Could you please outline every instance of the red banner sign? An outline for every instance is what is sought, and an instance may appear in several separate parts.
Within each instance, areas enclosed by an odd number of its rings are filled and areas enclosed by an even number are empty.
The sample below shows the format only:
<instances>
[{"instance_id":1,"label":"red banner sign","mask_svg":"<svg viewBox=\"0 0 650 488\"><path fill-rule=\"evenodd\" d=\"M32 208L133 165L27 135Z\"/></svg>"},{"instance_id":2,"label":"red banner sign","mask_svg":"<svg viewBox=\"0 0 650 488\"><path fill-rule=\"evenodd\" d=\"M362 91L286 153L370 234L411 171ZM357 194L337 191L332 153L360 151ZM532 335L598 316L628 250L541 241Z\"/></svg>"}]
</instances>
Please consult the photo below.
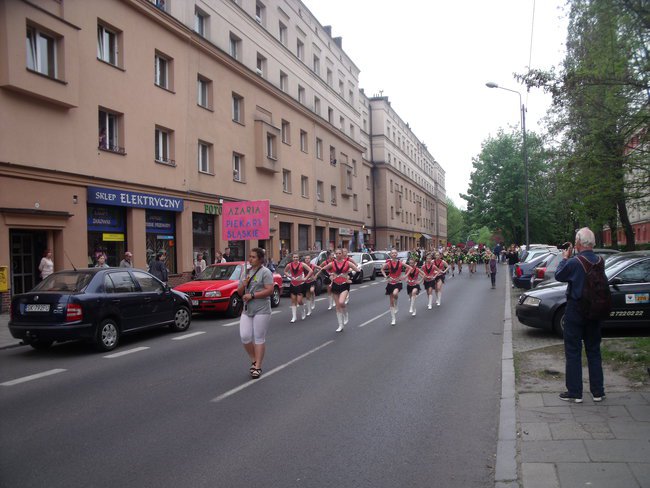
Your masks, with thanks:
<instances>
[{"instance_id":1,"label":"red banner sign","mask_svg":"<svg viewBox=\"0 0 650 488\"><path fill-rule=\"evenodd\" d=\"M264 240L269 238L270 204L269 200L261 200L259 201L227 202L223 202L222 223L222 238L228 241L247 240Z\"/></svg>"}]
</instances>

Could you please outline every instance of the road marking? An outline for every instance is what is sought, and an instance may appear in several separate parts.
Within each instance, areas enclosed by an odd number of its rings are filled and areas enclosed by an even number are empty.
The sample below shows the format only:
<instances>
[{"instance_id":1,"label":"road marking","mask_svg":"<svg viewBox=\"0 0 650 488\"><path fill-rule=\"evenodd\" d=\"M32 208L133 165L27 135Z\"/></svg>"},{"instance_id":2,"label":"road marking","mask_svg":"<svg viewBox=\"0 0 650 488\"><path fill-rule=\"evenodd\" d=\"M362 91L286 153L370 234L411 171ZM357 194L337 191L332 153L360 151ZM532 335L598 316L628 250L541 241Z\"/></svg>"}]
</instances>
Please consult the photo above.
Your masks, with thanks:
<instances>
[{"instance_id":1,"label":"road marking","mask_svg":"<svg viewBox=\"0 0 650 488\"><path fill-rule=\"evenodd\" d=\"M210 401L215 403L225 399L267 378L272 375L318 351L323 348L335 342L334 340L330 340L311 350L297 357L292 360L277 367L270 371L265 373L258 379L249 381L218 396Z\"/></svg>"},{"instance_id":2,"label":"road marking","mask_svg":"<svg viewBox=\"0 0 650 488\"><path fill-rule=\"evenodd\" d=\"M115 358L134 353L150 349L149 347L139 347L108 355L104 356L104 358Z\"/></svg>"},{"instance_id":3,"label":"road marking","mask_svg":"<svg viewBox=\"0 0 650 488\"><path fill-rule=\"evenodd\" d=\"M359 325L358 327L363 327L378 319L387 314L391 311L389 310Z\"/></svg>"},{"instance_id":4,"label":"road marking","mask_svg":"<svg viewBox=\"0 0 650 488\"><path fill-rule=\"evenodd\" d=\"M204 334L205 334L205 331L196 331L198 332L191 333L184 335L172 338L172 340L182 340L199 335Z\"/></svg>"},{"instance_id":5,"label":"road marking","mask_svg":"<svg viewBox=\"0 0 650 488\"><path fill-rule=\"evenodd\" d=\"M363 285L358 288L360 289L366 288L371 285Z\"/></svg>"},{"instance_id":6,"label":"road marking","mask_svg":"<svg viewBox=\"0 0 650 488\"><path fill-rule=\"evenodd\" d=\"M1 382L0 386L14 386L14 385L34 380L60 373L67 371L66 369L54 369L47 371L20 378L2 383Z\"/></svg>"},{"instance_id":7,"label":"road marking","mask_svg":"<svg viewBox=\"0 0 650 488\"><path fill-rule=\"evenodd\" d=\"M238 320L223 324L222 323L222 327L231 327L237 325L239 325L240 321ZM277 310L271 312L271 316L277 314L282 312Z\"/></svg>"}]
</instances>

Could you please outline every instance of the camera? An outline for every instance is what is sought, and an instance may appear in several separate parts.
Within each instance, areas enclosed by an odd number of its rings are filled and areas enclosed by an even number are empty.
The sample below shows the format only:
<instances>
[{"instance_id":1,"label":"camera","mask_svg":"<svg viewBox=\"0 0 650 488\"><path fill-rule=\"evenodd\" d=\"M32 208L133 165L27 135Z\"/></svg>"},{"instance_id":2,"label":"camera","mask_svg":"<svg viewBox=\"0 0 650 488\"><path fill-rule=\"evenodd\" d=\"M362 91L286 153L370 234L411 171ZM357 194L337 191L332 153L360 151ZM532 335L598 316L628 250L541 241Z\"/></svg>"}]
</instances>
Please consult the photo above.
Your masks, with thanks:
<instances>
[{"instance_id":1,"label":"camera","mask_svg":"<svg viewBox=\"0 0 650 488\"><path fill-rule=\"evenodd\" d=\"M560 245L557 245L557 248L560 250L566 250L570 248L571 247L571 243L570 242L566 242Z\"/></svg>"}]
</instances>

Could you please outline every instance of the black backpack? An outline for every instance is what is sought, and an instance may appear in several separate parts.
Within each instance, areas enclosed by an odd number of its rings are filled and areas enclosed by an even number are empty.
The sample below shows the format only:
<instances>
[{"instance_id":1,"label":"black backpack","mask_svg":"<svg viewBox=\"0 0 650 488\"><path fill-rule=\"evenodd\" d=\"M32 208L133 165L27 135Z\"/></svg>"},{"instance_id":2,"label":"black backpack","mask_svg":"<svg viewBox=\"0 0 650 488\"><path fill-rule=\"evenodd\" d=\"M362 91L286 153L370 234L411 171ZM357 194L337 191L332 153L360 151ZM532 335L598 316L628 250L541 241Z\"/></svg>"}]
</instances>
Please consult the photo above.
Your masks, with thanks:
<instances>
[{"instance_id":1,"label":"black backpack","mask_svg":"<svg viewBox=\"0 0 650 488\"><path fill-rule=\"evenodd\" d=\"M581 313L583 317L589 320L602 320L608 318L612 307L611 298L611 293L607 279L604 270L604 261L600 256L597 263L593 264L587 260L584 256L577 256L585 272L585 279L581 298L579 302Z\"/></svg>"}]
</instances>

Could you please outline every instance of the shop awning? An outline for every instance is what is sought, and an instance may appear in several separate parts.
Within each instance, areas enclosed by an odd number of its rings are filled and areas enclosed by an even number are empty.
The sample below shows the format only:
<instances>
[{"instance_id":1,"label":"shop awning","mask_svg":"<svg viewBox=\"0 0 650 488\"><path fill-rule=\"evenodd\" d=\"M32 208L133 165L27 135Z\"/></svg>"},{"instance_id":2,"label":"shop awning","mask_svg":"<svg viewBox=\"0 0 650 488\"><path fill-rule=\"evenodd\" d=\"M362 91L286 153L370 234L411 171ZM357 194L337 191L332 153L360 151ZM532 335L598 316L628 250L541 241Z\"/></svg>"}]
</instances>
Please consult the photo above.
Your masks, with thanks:
<instances>
[{"instance_id":1,"label":"shop awning","mask_svg":"<svg viewBox=\"0 0 650 488\"><path fill-rule=\"evenodd\" d=\"M423 233L422 236L423 237L427 240L431 240L433 238L430 235L426 234Z\"/></svg>"}]
</instances>

